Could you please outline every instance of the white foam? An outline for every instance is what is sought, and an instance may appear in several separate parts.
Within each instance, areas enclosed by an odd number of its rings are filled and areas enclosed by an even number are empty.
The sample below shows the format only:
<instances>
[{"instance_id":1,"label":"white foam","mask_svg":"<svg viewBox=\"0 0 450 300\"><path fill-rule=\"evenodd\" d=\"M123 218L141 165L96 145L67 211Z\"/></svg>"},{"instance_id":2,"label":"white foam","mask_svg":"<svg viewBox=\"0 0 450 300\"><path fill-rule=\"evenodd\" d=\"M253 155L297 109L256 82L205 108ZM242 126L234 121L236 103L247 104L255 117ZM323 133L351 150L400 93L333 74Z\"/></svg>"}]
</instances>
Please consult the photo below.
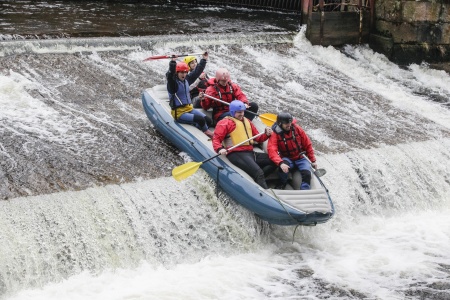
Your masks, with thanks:
<instances>
[{"instance_id":1,"label":"white foam","mask_svg":"<svg viewBox=\"0 0 450 300\"><path fill-rule=\"evenodd\" d=\"M40 289L22 291L10 299L136 299L282 299L301 297L319 299L337 294L349 295L355 291L370 298L385 299L403 299L404 295L400 292L409 286L414 286L421 283L430 284L436 281L446 281L449 274L439 271L439 264L448 265L449 261L448 254L450 250L450 234L447 218L449 209L440 212L425 211L393 217L364 217L357 223L343 231L329 228L325 231L320 228L305 228L298 234L294 245L287 239L283 241L277 240L277 245L265 245L264 249L229 256L217 255L209 255L195 263L181 263L168 268L145 263L134 269L107 270L98 276L85 272L58 283L52 283Z\"/></svg>"},{"instance_id":2,"label":"white foam","mask_svg":"<svg viewBox=\"0 0 450 300\"><path fill-rule=\"evenodd\" d=\"M447 110L442 108L440 104L432 102L424 96L418 96L411 92L410 85L421 85L427 81L432 83L428 86L436 87L450 97L449 89L450 75L442 71L428 71L426 67L422 69L412 66L411 70L403 70L393 63L388 61L385 56L377 53L365 46L348 46L346 52L352 55L351 57L331 47L312 46L310 42L304 38L304 34L301 31L295 39L294 43L300 53L306 53L313 56L320 61L352 79L361 88L365 88L379 94L385 98L390 100L397 108L420 115L447 128L450 128L450 116Z\"/></svg>"},{"instance_id":3,"label":"white foam","mask_svg":"<svg viewBox=\"0 0 450 300\"><path fill-rule=\"evenodd\" d=\"M43 88L40 84L31 81L22 75L11 70L8 75L0 75L0 104L2 108L0 111L0 117L8 122L5 126L19 134L30 134L43 139L58 140L70 130L74 129L71 123L65 117L60 115L55 109L30 94L33 93L38 94L39 90Z\"/></svg>"}]
</instances>

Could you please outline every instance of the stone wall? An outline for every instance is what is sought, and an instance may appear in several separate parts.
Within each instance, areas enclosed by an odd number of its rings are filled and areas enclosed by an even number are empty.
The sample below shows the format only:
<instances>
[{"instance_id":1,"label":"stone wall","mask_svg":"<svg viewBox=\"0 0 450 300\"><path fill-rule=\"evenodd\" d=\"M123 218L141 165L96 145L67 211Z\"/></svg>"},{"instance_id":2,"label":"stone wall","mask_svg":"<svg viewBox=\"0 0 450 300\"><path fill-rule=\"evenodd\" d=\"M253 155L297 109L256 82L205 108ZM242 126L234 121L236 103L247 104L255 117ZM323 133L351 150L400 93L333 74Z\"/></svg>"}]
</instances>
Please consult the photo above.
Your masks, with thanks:
<instances>
[{"instance_id":1,"label":"stone wall","mask_svg":"<svg viewBox=\"0 0 450 300\"><path fill-rule=\"evenodd\" d=\"M424 61L431 63L435 63L450 62L450 0L434 0L426 1L404 0L375 0L375 24L371 34L370 43L371 48L386 55L390 59L400 64L420 63Z\"/></svg>"}]
</instances>

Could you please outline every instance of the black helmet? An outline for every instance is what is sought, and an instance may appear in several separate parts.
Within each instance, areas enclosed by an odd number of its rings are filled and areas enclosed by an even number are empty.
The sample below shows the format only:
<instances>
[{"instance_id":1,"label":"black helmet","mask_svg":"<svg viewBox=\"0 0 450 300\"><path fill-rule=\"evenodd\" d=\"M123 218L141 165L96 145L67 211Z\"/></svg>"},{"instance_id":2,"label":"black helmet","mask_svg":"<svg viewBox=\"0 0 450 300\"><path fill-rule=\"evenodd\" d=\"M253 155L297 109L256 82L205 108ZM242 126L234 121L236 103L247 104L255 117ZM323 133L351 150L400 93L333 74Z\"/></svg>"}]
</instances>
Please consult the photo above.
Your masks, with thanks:
<instances>
[{"instance_id":1,"label":"black helmet","mask_svg":"<svg viewBox=\"0 0 450 300\"><path fill-rule=\"evenodd\" d=\"M284 124L288 124L292 122L293 120L293 118L291 114L287 112L282 112L278 114L277 119L277 124L281 125Z\"/></svg>"}]
</instances>

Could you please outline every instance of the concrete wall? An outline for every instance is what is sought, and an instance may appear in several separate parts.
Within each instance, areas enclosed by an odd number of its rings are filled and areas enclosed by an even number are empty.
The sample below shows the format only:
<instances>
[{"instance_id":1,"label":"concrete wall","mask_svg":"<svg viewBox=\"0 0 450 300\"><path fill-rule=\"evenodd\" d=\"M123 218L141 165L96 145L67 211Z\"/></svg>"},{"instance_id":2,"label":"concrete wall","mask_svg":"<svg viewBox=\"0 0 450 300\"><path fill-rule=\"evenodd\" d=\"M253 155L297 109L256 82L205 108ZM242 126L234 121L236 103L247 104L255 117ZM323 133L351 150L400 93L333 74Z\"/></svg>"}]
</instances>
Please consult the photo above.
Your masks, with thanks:
<instances>
[{"instance_id":1,"label":"concrete wall","mask_svg":"<svg viewBox=\"0 0 450 300\"><path fill-rule=\"evenodd\" d=\"M419 1L411 0L376 0L375 7L375 25L372 31L369 44L375 51L383 53L392 60L400 64L420 63L423 61L433 63L450 61L450 0Z\"/></svg>"}]
</instances>

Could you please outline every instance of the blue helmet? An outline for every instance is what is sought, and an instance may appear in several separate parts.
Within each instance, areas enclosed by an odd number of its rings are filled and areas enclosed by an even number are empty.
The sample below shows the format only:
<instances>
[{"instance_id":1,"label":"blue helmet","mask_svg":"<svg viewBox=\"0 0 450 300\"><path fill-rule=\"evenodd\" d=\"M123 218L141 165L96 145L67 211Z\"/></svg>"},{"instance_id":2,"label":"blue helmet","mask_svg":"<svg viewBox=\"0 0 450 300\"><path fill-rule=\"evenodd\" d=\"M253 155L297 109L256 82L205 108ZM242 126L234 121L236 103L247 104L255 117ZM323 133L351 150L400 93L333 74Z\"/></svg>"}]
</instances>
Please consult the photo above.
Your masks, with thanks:
<instances>
[{"instance_id":1,"label":"blue helmet","mask_svg":"<svg viewBox=\"0 0 450 300\"><path fill-rule=\"evenodd\" d=\"M245 105L242 101L237 100L233 100L230 104L229 110L232 117L234 117L237 110L238 111L244 111L246 110L246 106Z\"/></svg>"}]
</instances>

